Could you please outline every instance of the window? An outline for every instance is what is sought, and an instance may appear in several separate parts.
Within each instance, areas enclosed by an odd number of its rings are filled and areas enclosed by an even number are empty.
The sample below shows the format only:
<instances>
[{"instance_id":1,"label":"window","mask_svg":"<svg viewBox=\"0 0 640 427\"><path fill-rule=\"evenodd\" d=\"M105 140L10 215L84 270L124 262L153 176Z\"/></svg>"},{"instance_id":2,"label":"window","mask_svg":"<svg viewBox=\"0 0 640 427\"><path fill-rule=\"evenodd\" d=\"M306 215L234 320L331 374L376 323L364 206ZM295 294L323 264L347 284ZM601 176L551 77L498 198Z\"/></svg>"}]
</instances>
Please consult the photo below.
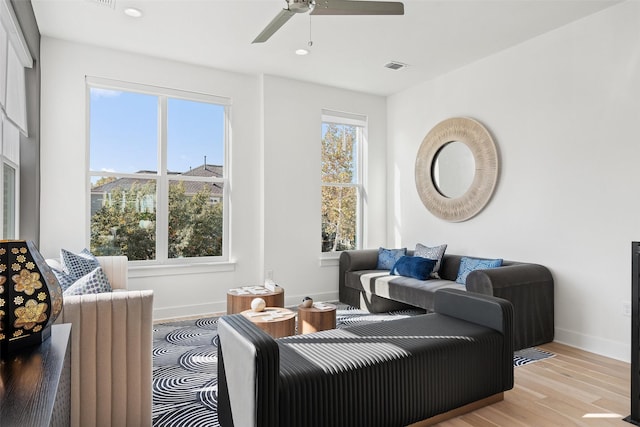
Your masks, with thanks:
<instances>
[{"instance_id":1,"label":"window","mask_svg":"<svg viewBox=\"0 0 640 427\"><path fill-rule=\"evenodd\" d=\"M131 260L153 260L160 263L180 259L207 259L223 261L228 258L227 242L228 186L226 155L229 142L228 122L230 103L226 98L101 79L88 78L89 125L90 225L90 250L97 255L124 254Z\"/></svg>"},{"instance_id":2,"label":"window","mask_svg":"<svg viewBox=\"0 0 640 427\"><path fill-rule=\"evenodd\" d=\"M321 240L321 249L323 253L362 248L362 204L363 199L362 168L363 149L366 139L366 117L358 115L328 111L323 111L321 136L322 150L321 154L322 174L321 195L322 199L321 212L322 221Z\"/></svg>"},{"instance_id":3,"label":"window","mask_svg":"<svg viewBox=\"0 0 640 427\"><path fill-rule=\"evenodd\" d=\"M27 135L27 104L25 78L25 68L32 68L33 62L17 20L9 2L3 0L0 4L0 183L2 208L0 212L0 220L2 227L0 238L5 239L15 239L19 237L19 203L20 187L19 183L20 167L20 133Z\"/></svg>"}]
</instances>

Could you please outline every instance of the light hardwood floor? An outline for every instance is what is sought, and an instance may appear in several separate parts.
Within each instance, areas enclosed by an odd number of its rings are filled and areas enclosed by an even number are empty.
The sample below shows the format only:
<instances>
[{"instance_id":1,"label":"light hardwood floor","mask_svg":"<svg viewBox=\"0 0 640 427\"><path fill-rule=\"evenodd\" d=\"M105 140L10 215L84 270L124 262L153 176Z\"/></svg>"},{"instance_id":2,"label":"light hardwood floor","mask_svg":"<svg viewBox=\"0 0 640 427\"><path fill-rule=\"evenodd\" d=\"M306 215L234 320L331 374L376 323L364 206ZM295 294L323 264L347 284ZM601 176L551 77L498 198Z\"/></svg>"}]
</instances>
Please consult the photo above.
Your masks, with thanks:
<instances>
[{"instance_id":1,"label":"light hardwood floor","mask_svg":"<svg viewBox=\"0 0 640 427\"><path fill-rule=\"evenodd\" d=\"M555 353L554 357L523 366L514 368L515 385L512 390L505 392L503 401L494 404L438 424L438 427L534 426L539 427L574 426L632 426L621 419L630 414L630 364L601 356L557 343L548 343L537 348Z\"/></svg>"}]
</instances>

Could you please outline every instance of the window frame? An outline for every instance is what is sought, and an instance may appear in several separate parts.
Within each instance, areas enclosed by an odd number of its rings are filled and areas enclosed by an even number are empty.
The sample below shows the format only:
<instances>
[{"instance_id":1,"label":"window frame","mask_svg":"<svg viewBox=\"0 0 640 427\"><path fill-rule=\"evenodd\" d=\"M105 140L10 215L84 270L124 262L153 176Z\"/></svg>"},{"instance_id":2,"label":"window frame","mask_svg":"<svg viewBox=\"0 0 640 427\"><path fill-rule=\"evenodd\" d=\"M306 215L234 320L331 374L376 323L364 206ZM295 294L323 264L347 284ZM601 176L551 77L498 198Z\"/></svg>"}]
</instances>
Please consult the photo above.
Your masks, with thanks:
<instances>
[{"instance_id":1,"label":"window frame","mask_svg":"<svg viewBox=\"0 0 640 427\"><path fill-rule=\"evenodd\" d=\"M0 228L0 238L5 239L17 239L20 235L20 160L19 158L20 130L5 116L3 111L0 111L0 188L2 192L1 200L2 204L0 211L0 224L2 224L2 228ZM5 206L7 193L4 191L5 181L5 169L8 167L14 170L13 201L13 208L12 213L14 221L13 235L5 235L4 224L5 226ZM15 134L16 140L12 141L7 138L10 132L9 127L12 127Z\"/></svg>"},{"instance_id":2,"label":"window frame","mask_svg":"<svg viewBox=\"0 0 640 427\"><path fill-rule=\"evenodd\" d=\"M356 139L357 143L355 160L356 164L355 182L351 183L347 183L325 182L321 172L320 183L320 189L326 186L332 187L355 188L357 201L356 212L356 244L354 249L361 249L366 247L365 227L366 221L365 213L366 195L366 170L367 166L365 162L367 149L368 133L368 117L362 114L351 113L327 109L322 109L321 114L321 140L322 138L322 127L326 124L332 124L352 126L356 127ZM323 260L332 259L338 259L343 250L323 252L321 248L320 255L320 259L321 265L333 265L331 264L323 264ZM320 159L321 166L322 168L322 159Z\"/></svg>"},{"instance_id":3,"label":"window frame","mask_svg":"<svg viewBox=\"0 0 640 427\"><path fill-rule=\"evenodd\" d=\"M110 79L88 76L85 78L86 96L86 169L87 173L86 186L88 216L85 228L88 232L86 244L90 244L91 236L91 178L96 177L106 177L148 179L156 182L156 256L154 260L129 260L133 266L172 265L182 265L210 263L229 263L231 250L230 221L230 184L231 108L232 104L230 98L202 93ZM90 138L91 126L91 88L128 92L156 96L158 100L158 130L156 150L158 167L156 173L128 173L91 170L90 158L91 142ZM223 127L223 177L171 176L167 173L167 156L168 102L169 98L220 105L224 108ZM218 256L175 258L168 258L169 242L168 238L169 212L168 200L170 184L177 181L218 183L223 185L223 229L222 254Z\"/></svg>"},{"instance_id":4,"label":"window frame","mask_svg":"<svg viewBox=\"0 0 640 427\"><path fill-rule=\"evenodd\" d=\"M33 68L33 61L21 28L17 18L9 0L0 0L0 150L0 182L2 209L0 209L0 239L17 239L20 235L20 173L20 144L21 134L28 138L28 120L26 86L26 68ZM14 172L13 196L11 214L13 218L13 235L6 235L4 231L6 194L4 190L5 181L4 177L6 168L11 168Z\"/></svg>"}]
</instances>

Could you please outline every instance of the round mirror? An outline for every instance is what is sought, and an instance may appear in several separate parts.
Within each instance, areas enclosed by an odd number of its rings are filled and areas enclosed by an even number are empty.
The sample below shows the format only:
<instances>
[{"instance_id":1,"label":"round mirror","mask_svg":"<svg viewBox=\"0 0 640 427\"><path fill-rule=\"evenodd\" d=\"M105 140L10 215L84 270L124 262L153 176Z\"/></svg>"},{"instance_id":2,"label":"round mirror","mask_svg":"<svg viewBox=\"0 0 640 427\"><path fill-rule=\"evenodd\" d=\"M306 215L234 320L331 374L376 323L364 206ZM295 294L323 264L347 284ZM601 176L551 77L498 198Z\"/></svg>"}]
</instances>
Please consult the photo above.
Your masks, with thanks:
<instances>
[{"instance_id":1,"label":"round mirror","mask_svg":"<svg viewBox=\"0 0 640 427\"><path fill-rule=\"evenodd\" d=\"M436 216L447 221L458 222L467 220L479 213L486 205L492 196L498 178L498 156L496 146L489 132L477 121L467 118L451 118L438 123L425 137L418 151L415 169L415 178L417 191L425 207ZM466 151L471 153L470 160L467 154L460 154Z\"/></svg>"},{"instance_id":2,"label":"round mirror","mask_svg":"<svg viewBox=\"0 0 640 427\"><path fill-rule=\"evenodd\" d=\"M475 174L475 161L472 153L468 146L464 143L459 141L453 141L444 145L436 154L435 160L433 164L432 176L436 187L440 194L448 198L455 198L460 197L465 194L472 184Z\"/></svg>"}]
</instances>

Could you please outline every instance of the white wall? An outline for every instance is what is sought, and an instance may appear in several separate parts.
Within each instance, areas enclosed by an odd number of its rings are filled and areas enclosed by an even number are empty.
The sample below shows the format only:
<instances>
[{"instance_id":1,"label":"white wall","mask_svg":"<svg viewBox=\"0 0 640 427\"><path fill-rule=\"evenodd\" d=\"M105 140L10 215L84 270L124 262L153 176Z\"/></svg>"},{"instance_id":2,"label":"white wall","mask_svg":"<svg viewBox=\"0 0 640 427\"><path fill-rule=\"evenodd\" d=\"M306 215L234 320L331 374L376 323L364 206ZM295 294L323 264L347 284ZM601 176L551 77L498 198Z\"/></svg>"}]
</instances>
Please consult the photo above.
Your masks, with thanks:
<instances>
[{"instance_id":1,"label":"white wall","mask_svg":"<svg viewBox=\"0 0 640 427\"><path fill-rule=\"evenodd\" d=\"M271 270L275 281L284 285L287 292L297 304L305 295L324 300L337 299L337 264L325 261L325 266L320 266L321 200L321 167L320 158L321 112L323 108L337 111L355 113L368 116L368 128L367 158L369 169L367 184L368 189L366 214L369 226L366 233L365 245L374 246L385 243L386 201L385 189L386 111L386 98L270 76L264 76L263 83L264 105L264 207L265 271Z\"/></svg>"},{"instance_id":2,"label":"white wall","mask_svg":"<svg viewBox=\"0 0 640 427\"><path fill-rule=\"evenodd\" d=\"M89 223L85 76L94 76L231 97L232 109L231 219L232 235L231 263L227 265L186 268L129 268L129 284L132 289L151 289L155 291L154 314L157 319L224 311L226 307L226 290L232 287L261 283L266 269L274 270L274 278L285 288L287 304L297 303L305 294L324 299L337 299L337 266L319 267L320 229L320 141L320 109L330 108L364 114L370 117L370 157L375 169L371 180L372 195L369 201L372 224L369 241L381 245L385 235L385 172L386 102L385 98L270 77L243 75L53 39L44 37L42 41L42 184L40 249L45 257L56 257L61 249L80 250L89 244L88 227Z\"/></svg>"},{"instance_id":3,"label":"white wall","mask_svg":"<svg viewBox=\"0 0 640 427\"><path fill-rule=\"evenodd\" d=\"M630 318L622 315L622 301L630 301L631 241L640 239L640 200L636 178L640 156L637 126L640 118L640 2L626 2L453 72L390 97L388 101L388 154L389 198L388 227L390 245L412 247L416 243L433 244L448 243L450 253L510 259L544 264L550 268L555 278L556 340L591 351L628 361L630 357ZM452 116L467 116L480 120L492 132L500 153L501 171L497 189L487 208L476 217L464 223L447 223L432 216L420 202L414 183L415 155L424 136L439 121Z\"/></svg>"}]
</instances>

